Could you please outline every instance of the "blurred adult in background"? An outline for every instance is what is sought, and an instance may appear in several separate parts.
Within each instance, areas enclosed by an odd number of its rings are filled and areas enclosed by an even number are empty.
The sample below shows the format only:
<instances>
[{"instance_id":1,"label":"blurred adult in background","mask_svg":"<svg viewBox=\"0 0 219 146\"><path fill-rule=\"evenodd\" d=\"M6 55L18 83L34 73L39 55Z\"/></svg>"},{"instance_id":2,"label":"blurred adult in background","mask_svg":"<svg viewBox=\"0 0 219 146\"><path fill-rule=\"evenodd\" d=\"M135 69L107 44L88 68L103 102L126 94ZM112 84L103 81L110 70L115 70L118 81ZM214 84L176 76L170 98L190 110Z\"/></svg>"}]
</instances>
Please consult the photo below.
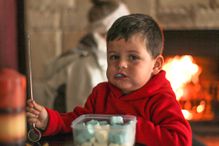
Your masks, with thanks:
<instances>
[{"instance_id":1,"label":"blurred adult in background","mask_svg":"<svg viewBox=\"0 0 219 146\"><path fill-rule=\"evenodd\" d=\"M92 88L98 83L106 80L106 74L105 74L107 66L106 55L106 41L105 39L107 31L115 20L121 16L129 14L127 7L123 3L116 0L115 1L111 0L93 0L93 6L90 10L88 14L88 18L90 23L89 27L90 33L81 39L78 49L79 48L83 49L87 51L86 57L82 57L75 62L74 66L71 67L72 70L67 83L67 94L66 103L67 111L72 111L76 105L83 105L83 104L90 93Z\"/></svg>"},{"instance_id":2,"label":"blurred adult in background","mask_svg":"<svg viewBox=\"0 0 219 146\"><path fill-rule=\"evenodd\" d=\"M70 49L70 50L54 59L47 67L45 76L43 80L39 82L35 82L34 87L34 95L39 103L46 106L57 110L61 112L65 112L72 111L76 105L83 105L91 91L94 86L98 83L106 80L106 73L105 75L107 65L106 58L106 42L105 37L107 31L115 20L121 16L129 14L129 11L125 4L118 0L91 0L92 4L93 4L88 13L88 20L89 24L87 27L88 31L86 35L81 38L76 48ZM38 96L42 99L37 99Z\"/></svg>"}]
</instances>

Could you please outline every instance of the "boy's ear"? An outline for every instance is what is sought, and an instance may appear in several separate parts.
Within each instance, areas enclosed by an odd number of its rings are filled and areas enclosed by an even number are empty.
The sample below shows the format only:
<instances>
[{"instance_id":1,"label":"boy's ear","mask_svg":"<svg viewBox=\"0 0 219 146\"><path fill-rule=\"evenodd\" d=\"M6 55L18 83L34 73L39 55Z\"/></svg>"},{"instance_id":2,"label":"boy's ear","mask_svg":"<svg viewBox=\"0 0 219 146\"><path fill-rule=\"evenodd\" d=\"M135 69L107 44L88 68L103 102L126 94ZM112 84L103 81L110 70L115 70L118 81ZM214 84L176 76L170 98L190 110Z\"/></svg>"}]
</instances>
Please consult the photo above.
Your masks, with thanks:
<instances>
[{"instance_id":1,"label":"boy's ear","mask_svg":"<svg viewBox=\"0 0 219 146\"><path fill-rule=\"evenodd\" d=\"M162 67L164 63L164 59L162 55L160 55L156 57L155 60L154 66L153 69L153 75L155 75L159 73L162 69Z\"/></svg>"}]
</instances>

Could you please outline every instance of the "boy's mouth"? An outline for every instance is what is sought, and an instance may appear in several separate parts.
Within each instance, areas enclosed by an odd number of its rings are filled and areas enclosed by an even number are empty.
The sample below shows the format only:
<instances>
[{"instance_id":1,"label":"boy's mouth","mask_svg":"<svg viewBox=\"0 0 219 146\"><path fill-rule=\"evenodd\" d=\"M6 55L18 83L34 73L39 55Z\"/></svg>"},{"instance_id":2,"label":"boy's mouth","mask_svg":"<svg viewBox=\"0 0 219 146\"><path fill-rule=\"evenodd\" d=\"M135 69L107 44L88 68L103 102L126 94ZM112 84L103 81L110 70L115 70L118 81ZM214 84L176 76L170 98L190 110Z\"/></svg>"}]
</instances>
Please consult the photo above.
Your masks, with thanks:
<instances>
[{"instance_id":1,"label":"boy's mouth","mask_svg":"<svg viewBox=\"0 0 219 146\"><path fill-rule=\"evenodd\" d=\"M116 78L123 78L128 77L124 74L122 73L118 73L113 76Z\"/></svg>"}]
</instances>

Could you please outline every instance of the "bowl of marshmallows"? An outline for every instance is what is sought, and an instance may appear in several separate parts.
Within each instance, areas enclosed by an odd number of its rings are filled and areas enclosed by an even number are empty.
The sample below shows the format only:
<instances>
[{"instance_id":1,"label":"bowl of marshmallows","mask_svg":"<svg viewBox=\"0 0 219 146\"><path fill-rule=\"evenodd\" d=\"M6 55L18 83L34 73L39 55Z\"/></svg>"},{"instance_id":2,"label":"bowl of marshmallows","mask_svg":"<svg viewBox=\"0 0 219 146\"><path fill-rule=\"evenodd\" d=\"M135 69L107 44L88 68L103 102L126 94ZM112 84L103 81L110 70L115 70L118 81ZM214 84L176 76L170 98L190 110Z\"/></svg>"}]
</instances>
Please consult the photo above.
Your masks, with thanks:
<instances>
[{"instance_id":1,"label":"bowl of marshmallows","mask_svg":"<svg viewBox=\"0 0 219 146\"><path fill-rule=\"evenodd\" d=\"M71 126L73 131L73 137L74 145L77 146L133 146L135 142L136 124L136 117L131 115L113 115L91 114L85 114L87 115L82 115L73 121Z\"/></svg>"}]
</instances>

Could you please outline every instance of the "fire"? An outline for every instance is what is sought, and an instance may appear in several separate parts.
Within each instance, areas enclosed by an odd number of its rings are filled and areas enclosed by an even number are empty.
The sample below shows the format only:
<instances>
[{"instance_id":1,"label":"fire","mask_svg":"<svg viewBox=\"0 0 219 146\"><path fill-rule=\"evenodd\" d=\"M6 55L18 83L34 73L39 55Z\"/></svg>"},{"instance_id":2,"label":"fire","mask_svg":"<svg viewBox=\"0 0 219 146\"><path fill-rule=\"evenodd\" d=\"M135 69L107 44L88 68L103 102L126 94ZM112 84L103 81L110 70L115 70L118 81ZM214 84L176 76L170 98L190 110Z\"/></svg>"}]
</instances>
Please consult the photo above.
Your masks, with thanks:
<instances>
[{"instance_id":1,"label":"fire","mask_svg":"<svg viewBox=\"0 0 219 146\"><path fill-rule=\"evenodd\" d=\"M204 102L206 101L201 101L199 105L197 107L197 112L200 113L204 111L206 103Z\"/></svg>"},{"instance_id":2,"label":"fire","mask_svg":"<svg viewBox=\"0 0 219 146\"><path fill-rule=\"evenodd\" d=\"M202 79L201 77L199 82L199 78L200 73L201 75L202 69L199 65L195 63L192 56L188 55L183 55L185 56L177 56L167 59L163 67L163 68L166 72L166 76L170 83L176 95L176 97L182 109L182 112L184 116L187 120L211 120L214 118L214 114L212 110L212 105L211 107L212 101L211 94L209 93L210 85L208 82L204 82L203 77Z\"/></svg>"},{"instance_id":3,"label":"fire","mask_svg":"<svg viewBox=\"0 0 219 146\"><path fill-rule=\"evenodd\" d=\"M168 61L164 64L163 68L166 72L166 76L168 80L169 80L178 100L180 100L182 97L183 99L185 85L190 82L197 83L199 78L200 72L201 74L201 69L198 65L194 63L192 56L188 55L183 55L185 56L176 56L167 60Z\"/></svg>"},{"instance_id":4,"label":"fire","mask_svg":"<svg viewBox=\"0 0 219 146\"><path fill-rule=\"evenodd\" d=\"M187 110L182 109L182 112L185 118L185 119L190 120L191 120L193 116L192 117L192 113L191 113Z\"/></svg>"},{"instance_id":5,"label":"fire","mask_svg":"<svg viewBox=\"0 0 219 146\"><path fill-rule=\"evenodd\" d=\"M198 94L201 90L199 82L199 76L201 72L201 67L198 66L194 61L192 56L188 55L183 55L185 56L177 56L167 59L166 63L164 64L163 68L166 72L166 76L170 83L176 95L177 100L178 100L180 104L181 102L182 112L184 116L187 120L191 120L196 117L198 117L194 115L200 114L204 112L206 107L206 101L202 100L198 105L194 105L194 99L199 102L202 99L198 99Z\"/></svg>"}]
</instances>

